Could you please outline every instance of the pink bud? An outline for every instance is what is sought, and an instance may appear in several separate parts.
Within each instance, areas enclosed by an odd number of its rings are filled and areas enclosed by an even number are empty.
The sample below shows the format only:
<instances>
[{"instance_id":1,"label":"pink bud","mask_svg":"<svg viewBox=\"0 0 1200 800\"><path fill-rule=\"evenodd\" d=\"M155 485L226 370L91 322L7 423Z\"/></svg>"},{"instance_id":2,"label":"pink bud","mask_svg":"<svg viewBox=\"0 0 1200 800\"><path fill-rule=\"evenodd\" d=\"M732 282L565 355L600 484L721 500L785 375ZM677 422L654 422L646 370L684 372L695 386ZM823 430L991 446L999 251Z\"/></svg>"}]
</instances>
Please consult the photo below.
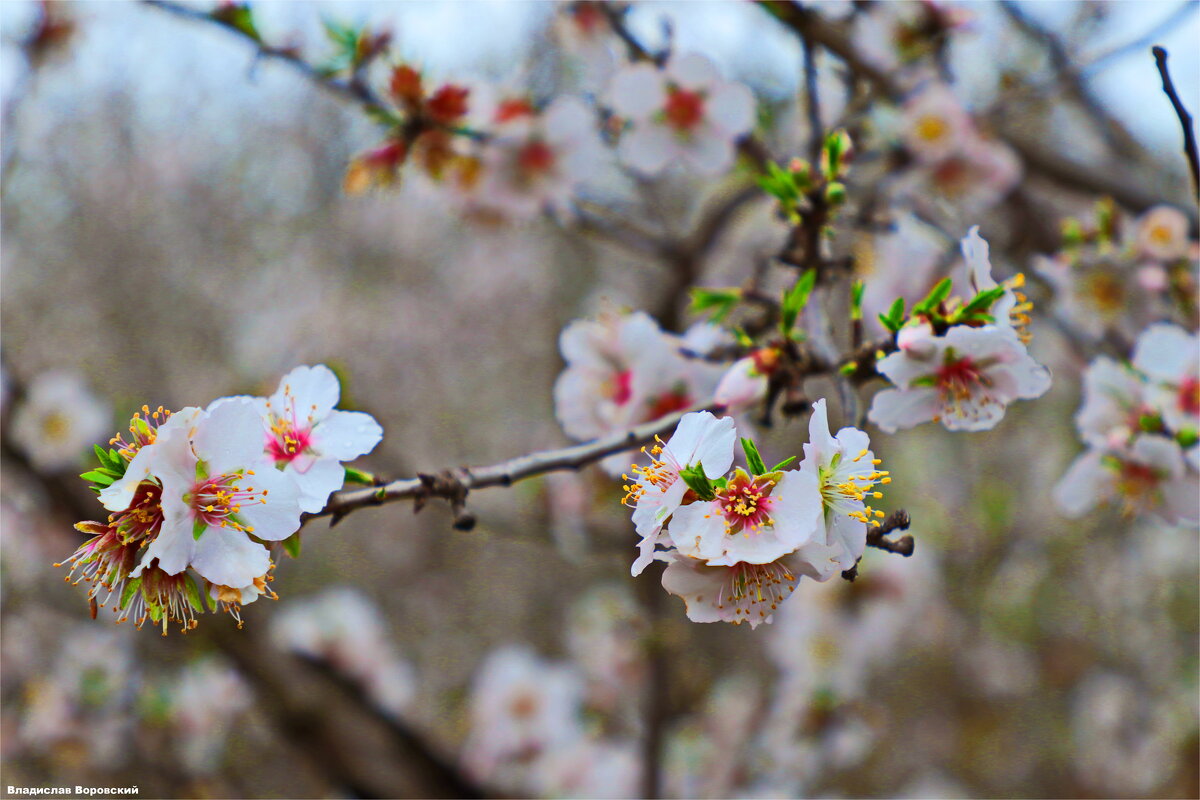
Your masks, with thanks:
<instances>
[{"instance_id":1,"label":"pink bud","mask_svg":"<svg viewBox=\"0 0 1200 800\"><path fill-rule=\"evenodd\" d=\"M755 368L755 356L748 356L736 362L721 379L715 391L715 402L729 411L735 413L746 410L766 396L768 385L768 377Z\"/></svg>"},{"instance_id":2,"label":"pink bud","mask_svg":"<svg viewBox=\"0 0 1200 800\"><path fill-rule=\"evenodd\" d=\"M907 325L901 328L897 335L897 346L908 355L917 359L927 358L933 353L934 346L931 340L934 336L933 327L927 322L914 325Z\"/></svg>"},{"instance_id":3,"label":"pink bud","mask_svg":"<svg viewBox=\"0 0 1200 800\"><path fill-rule=\"evenodd\" d=\"M1149 264L1139 268L1136 274L1137 278L1137 282L1140 287L1151 292L1161 292L1166 290L1169 285L1169 280L1166 271L1160 266L1156 264Z\"/></svg>"}]
</instances>

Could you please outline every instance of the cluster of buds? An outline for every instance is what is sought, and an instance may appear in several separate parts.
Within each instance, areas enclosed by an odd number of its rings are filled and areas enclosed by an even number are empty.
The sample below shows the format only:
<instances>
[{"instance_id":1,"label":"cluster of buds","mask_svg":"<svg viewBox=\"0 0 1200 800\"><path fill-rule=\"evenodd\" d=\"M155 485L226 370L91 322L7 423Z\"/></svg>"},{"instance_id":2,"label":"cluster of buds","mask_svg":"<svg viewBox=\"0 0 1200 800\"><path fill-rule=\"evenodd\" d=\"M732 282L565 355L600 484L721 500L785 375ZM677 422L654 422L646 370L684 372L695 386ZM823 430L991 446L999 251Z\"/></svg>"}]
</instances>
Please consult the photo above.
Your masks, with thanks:
<instances>
[{"instance_id":1,"label":"cluster of buds","mask_svg":"<svg viewBox=\"0 0 1200 800\"><path fill-rule=\"evenodd\" d=\"M190 407L175 413L146 406L132 417L128 436L114 436L109 448L95 447L98 466L83 474L109 514L105 522L85 521L75 527L91 537L63 562L70 567L67 581L88 583L93 616L99 607L112 607L119 623L130 618L139 629L150 620L165 633L172 622L191 630L206 608L228 611L241 625L240 607L262 596L276 597L269 587L274 563L265 543L282 542L290 555L298 554L301 513L321 511L330 493L341 487L346 473L340 463L371 451L382 437L382 430L368 414L333 410L341 393L338 380L327 366L293 369L270 398L240 396L217 399L205 409Z\"/></svg>"},{"instance_id":2,"label":"cluster of buds","mask_svg":"<svg viewBox=\"0 0 1200 800\"><path fill-rule=\"evenodd\" d=\"M797 469L787 469L794 456L768 469L751 439L741 439L747 467L731 469L737 435L733 419L700 412L684 415L670 440L643 450L650 463L633 466L626 480L624 503L633 509L632 517L641 540L640 554L631 571L637 576L653 559L667 562L662 581L667 591L685 599L689 619L699 622L747 622L753 627L771 620L775 609L792 594L803 575L821 582L855 567L865 548L869 522L885 516L871 505L883 495L876 487L891 481L872 452L867 434L853 427L844 428L834 437L829 430L824 399L814 403L804 457Z\"/></svg>"}]
</instances>

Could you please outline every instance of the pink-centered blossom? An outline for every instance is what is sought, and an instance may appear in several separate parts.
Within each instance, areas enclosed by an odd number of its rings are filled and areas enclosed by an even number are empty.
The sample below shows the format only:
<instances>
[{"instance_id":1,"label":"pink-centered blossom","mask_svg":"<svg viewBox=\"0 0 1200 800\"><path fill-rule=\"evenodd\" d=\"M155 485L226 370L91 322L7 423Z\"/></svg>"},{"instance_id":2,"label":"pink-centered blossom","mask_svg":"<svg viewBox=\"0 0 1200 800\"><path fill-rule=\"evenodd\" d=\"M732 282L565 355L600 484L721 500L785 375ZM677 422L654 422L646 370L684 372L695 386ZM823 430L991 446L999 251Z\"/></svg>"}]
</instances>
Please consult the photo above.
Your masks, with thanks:
<instances>
[{"instance_id":1,"label":"pink-centered blossom","mask_svg":"<svg viewBox=\"0 0 1200 800\"><path fill-rule=\"evenodd\" d=\"M1200 426L1200 336L1168 322L1150 326L1138 339L1133 356L1133 365L1147 377L1150 383L1148 393L1150 402L1162 415L1168 429L1174 433L1187 430L1196 431Z\"/></svg>"},{"instance_id":2,"label":"pink-centered blossom","mask_svg":"<svg viewBox=\"0 0 1200 800\"><path fill-rule=\"evenodd\" d=\"M629 129L622 134L619 149L621 160L637 171L654 175L672 164L681 163L703 175L716 175L728 169L734 162L736 139L752 129L755 121L755 104L753 94L742 84L724 81L711 61L697 53L675 57L662 69L651 64L639 63L624 68L614 76L610 89L610 100L614 112L629 123Z\"/></svg>"},{"instance_id":3,"label":"pink-centered blossom","mask_svg":"<svg viewBox=\"0 0 1200 800\"><path fill-rule=\"evenodd\" d=\"M1170 262L1186 257L1189 249L1189 224L1186 215L1178 209L1170 206L1160 205L1149 209L1136 221L1135 240L1138 254L1154 262Z\"/></svg>"},{"instance_id":4,"label":"pink-centered blossom","mask_svg":"<svg viewBox=\"0 0 1200 800\"><path fill-rule=\"evenodd\" d=\"M325 365L297 367L283 377L275 393L266 399L253 398L261 417L263 453L269 463L292 480L299 490L299 505L304 512L322 511L330 494L343 486L345 471L342 463L371 452L382 438L382 427L367 413L335 410L341 394L337 376ZM232 401L224 398L209 408L211 412L216 405Z\"/></svg>"},{"instance_id":5,"label":"pink-centered blossom","mask_svg":"<svg viewBox=\"0 0 1200 800\"><path fill-rule=\"evenodd\" d=\"M891 433L930 421L940 422L951 431L978 431L992 428L1000 421L1008 404L1018 399L1031 399L1042 395L1050 386L1050 373L1031 358L1013 329L990 325L971 327L959 325L949 329L945 335L927 339L924 347L892 353L879 362L877 369L897 387L879 392L872 402L868 418L886 432Z\"/></svg>"},{"instance_id":6,"label":"pink-centered blossom","mask_svg":"<svg viewBox=\"0 0 1200 800\"><path fill-rule=\"evenodd\" d=\"M1198 476L1189 470L1182 450L1178 443L1163 436L1149 434L1136 437L1128 447L1108 450L1090 449L1076 459L1053 490L1054 501L1067 517L1079 517L1099 505L1116 504L1125 515L1156 514L1173 523L1185 522L1195 524L1200 514L1197 490Z\"/></svg>"}]
</instances>

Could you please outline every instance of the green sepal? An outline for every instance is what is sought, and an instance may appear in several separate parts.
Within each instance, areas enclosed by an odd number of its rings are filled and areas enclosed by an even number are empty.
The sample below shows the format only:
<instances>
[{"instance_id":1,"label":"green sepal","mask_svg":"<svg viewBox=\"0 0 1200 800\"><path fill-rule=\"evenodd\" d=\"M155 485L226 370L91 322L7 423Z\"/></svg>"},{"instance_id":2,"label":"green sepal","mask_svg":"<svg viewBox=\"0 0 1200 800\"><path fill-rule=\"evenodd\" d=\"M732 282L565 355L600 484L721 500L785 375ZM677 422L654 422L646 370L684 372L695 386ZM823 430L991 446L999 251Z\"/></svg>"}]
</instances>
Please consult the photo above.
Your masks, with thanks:
<instances>
[{"instance_id":1,"label":"green sepal","mask_svg":"<svg viewBox=\"0 0 1200 800\"><path fill-rule=\"evenodd\" d=\"M803 273L792 287L784 293L781 304L780 328L783 334L788 337L794 327L800 313L807 304L816 281L816 269L810 269Z\"/></svg>"},{"instance_id":2,"label":"green sepal","mask_svg":"<svg viewBox=\"0 0 1200 800\"><path fill-rule=\"evenodd\" d=\"M298 558L301 552L301 532L297 531L282 541L282 545L285 552L292 558Z\"/></svg>"},{"instance_id":3,"label":"green sepal","mask_svg":"<svg viewBox=\"0 0 1200 800\"><path fill-rule=\"evenodd\" d=\"M913 308L913 314L926 314L936 308L949 297L952 287L952 279L948 278L944 278L930 290L929 294Z\"/></svg>"},{"instance_id":4,"label":"green sepal","mask_svg":"<svg viewBox=\"0 0 1200 800\"><path fill-rule=\"evenodd\" d=\"M840 375L849 376L854 374L858 368L858 363L855 361L850 361L841 365L838 369Z\"/></svg>"},{"instance_id":5,"label":"green sepal","mask_svg":"<svg viewBox=\"0 0 1200 800\"><path fill-rule=\"evenodd\" d=\"M205 480L208 478L207 464L202 460L198 460L195 466L195 478L197 482Z\"/></svg>"},{"instance_id":6,"label":"green sepal","mask_svg":"<svg viewBox=\"0 0 1200 800\"><path fill-rule=\"evenodd\" d=\"M937 383L937 379L935 375L924 375L909 381L909 387L935 387Z\"/></svg>"},{"instance_id":7,"label":"green sepal","mask_svg":"<svg viewBox=\"0 0 1200 800\"><path fill-rule=\"evenodd\" d=\"M161 620L163 613L162 607L155 603L147 603L147 609L153 622L157 623Z\"/></svg>"},{"instance_id":8,"label":"green sepal","mask_svg":"<svg viewBox=\"0 0 1200 800\"><path fill-rule=\"evenodd\" d=\"M796 456L790 456L777 464L769 470L769 473L774 473L782 470L791 463L796 460Z\"/></svg>"},{"instance_id":9,"label":"green sepal","mask_svg":"<svg viewBox=\"0 0 1200 800\"><path fill-rule=\"evenodd\" d=\"M711 481L711 485L716 489L725 489L728 485L728 480L726 477L722 477Z\"/></svg>"},{"instance_id":10,"label":"green sepal","mask_svg":"<svg viewBox=\"0 0 1200 800\"><path fill-rule=\"evenodd\" d=\"M843 204L846 200L847 194L845 185L840 182L835 181L829 183L826 187L825 194L826 202L832 206L837 206Z\"/></svg>"},{"instance_id":11,"label":"green sepal","mask_svg":"<svg viewBox=\"0 0 1200 800\"><path fill-rule=\"evenodd\" d=\"M95 470L80 474L81 478L101 487L106 487L112 484L116 479L106 471Z\"/></svg>"},{"instance_id":12,"label":"green sepal","mask_svg":"<svg viewBox=\"0 0 1200 800\"><path fill-rule=\"evenodd\" d=\"M194 579L190 573L185 573L184 578L184 587L186 596L189 603L196 611L203 613L206 609L201 593Z\"/></svg>"},{"instance_id":13,"label":"green sepal","mask_svg":"<svg viewBox=\"0 0 1200 800\"><path fill-rule=\"evenodd\" d=\"M722 322L733 310L741 299L742 293L739 288L710 288L696 287L691 290L691 305L690 310L694 313L711 312L710 321L716 323Z\"/></svg>"},{"instance_id":14,"label":"green sepal","mask_svg":"<svg viewBox=\"0 0 1200 800\"><path fill-rule=\"evenodd\" d=\"M686 467L680 471L680 476L687 486L693 490L701 500L711 500L715 498L715 488L705 474L701 464L697 464Z\"/></svg>"},{"instance_id":15,"label":"green sepal","mask_svg":"<svg viewBox=\"0 0 1200 800\"><path fill-rule=\"evenodd\" d=\"M123 609L126 607L133 596L140 588L142 582L142 578L138 577L127 582L122 592L119 602L119 608Z\"/></svg>"},{"instance_id":16,"label":"green sepal","mask_svg":"<svg viewBox=\"0 0 1200 800\"><path fill-rule=\"evenodd\" d=\"M194 520L192 534L194 540L198 540L207 529L208 526L201 520Z\"/></svg>"},{"instance_id":17,"label":"green sepal","mask_svg":"<svg viewBox=\"0 0 1200 800\"><path fill-rule=\"evenodd\" d=\"M1153 433L1159 432L1163 430L1163 422L1160 416L1156 414L1141 414L1138 420L1138 424L1141 431Z\"/></svg>"},{"instance_id":18,"label":"green sepal","mask_svg":"<svg viewBox=\"0 0 1200 800\"><path fill-rule=\"evenodd\" d=\"M375 476L370 473L347 466L345 469L345 483L351 483L369 486L372 486L376 484Z\"/></svg>"},{"instance_id":19,"label":"green sepal","mask_svg":"<svg viewBox=\"0 0 1200 800\"><path fill-rule=\"evenodd\" d=\"M747 459L747 465L753 475L761 475L767 472L765 464L754 442L747 438L741 438L740 440Z\"/></svg>"},{"instance_id":20,"label":"green sepal","mask_svg":"<svg viewBox=\"0 0 1200 800\"><path fill-rule=\"evenodd\" d=\"M959 316L964 316L990 309L992 305L1004 295L1007 290L1004 286L997 286L989 289L981 291L959 311Z\"/></svg>"}]
</instances>

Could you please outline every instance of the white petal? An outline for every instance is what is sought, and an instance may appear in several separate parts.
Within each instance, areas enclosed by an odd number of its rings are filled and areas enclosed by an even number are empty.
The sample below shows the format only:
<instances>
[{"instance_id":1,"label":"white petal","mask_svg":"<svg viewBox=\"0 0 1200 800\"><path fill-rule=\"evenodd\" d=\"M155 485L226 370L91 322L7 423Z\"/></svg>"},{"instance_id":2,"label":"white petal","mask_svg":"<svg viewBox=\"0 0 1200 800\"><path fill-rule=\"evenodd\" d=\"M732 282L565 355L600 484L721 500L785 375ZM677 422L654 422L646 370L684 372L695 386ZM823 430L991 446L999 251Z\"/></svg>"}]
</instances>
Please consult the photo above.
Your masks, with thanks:
<instances>
[{"instance_id":1,"label":"white petal","mask_svg":"<svg viewBox=\"0 0 1200 800\"><path fill-rule=\"evenodd\" d=\"M668 563L662 577L663 588L670 593L684 599L686 605L688 619L694 622L719 622L722 618L716 606L721 590L729 578L729 568L709 567L696 560L675 555Z\"/></svg>"},{"instance_id":2,"label":"white petal","mask_svg":"<svg viewBox=\"0 0 1200 800\"><path fill-rule=\"evenodd\" d=\"M754 95L744 84L732 83L721 83L709 96L706 103L707 115L714 125L729 137L739 137L754 128L756 112Z\"/></svg>"},{"instance_id":3,"label":"white petal","mask_svg":"<svg viewBox=\"0 0 1200 800\"><path fill-rule=\"evenodd\" d=\"M940 337L935 339L923 339L922 343L929 343L928 347L918 347L919 351L913 349L895 352L885 357L877 363L877 370L896 386L902 389L907 388L913 380L934 374L937 370L944 341Z\"/></svg>"},{"instance_id":4,"label":"white petal","mask_svg":"<svg viewBox=\"0 0 1200 800\"><path fill-rule=\"evenodd\" d=\"M1089 450L1075 460L1053 490L1053 499L1064 515L1073 518L1079 517L1091 510L1101 499L1109 482L1109 477L1101 462L1101 453L1096 450Z\"/></svg>"},{"instance_id":5,"label":"white petal","mask_svg":"<svg viewBox=\"0 0 1200 800\"><path fill-rule=\"evenodd\" d=\"M665 82L662 73L651 64L639 63L622 70L614 76L610 89L610 101L616 114L636 122L645 119L662 107L665 102Z\"/></svg>"},{"instance_id":6,"label":"white petal","mask_svg":"<svg viewBox=\"0 0 1200 800\"><path fill-rule=\"evenodd\" d=\"M729 169L734 163L735 152L732 139L712 126L705 126L694 132L690 139L680 147L680 152L697 173L707 176L715 176Z\"/></svg>"},{"instance_id":7,"label":"white petal","mask_svg":"<svg viewBox=\"0 0 1200 800\"><path fill-rule=\"evenodd\" d=\"M838 448L836 442L830 433L828 422L825 398L820 398L813 404L809 422L809 443L812 447L820 463L825 464L833 455ZM805 447L805 453L809 453L809 448Z\"/></svg>"},{"instance_id":8,"label":"white petal","mask_svg":"<svg viewBox=\"0 0 1200 800\"><path fill-rule=\"evenodd\" d=\"M336 459L321 459L314 462L303 472L294 470L291 465L284 471L294 482L299 491L298 504L302 511L312 513L320 512L325 506L331 493L342 488L345 476L345 469Z\"/></svg>"},{"instance_id":9,"label":"white petal","mask_svg":"<svg viewBox=\"0 0 1200 800\"><path fill-rule=\"evenodd\" d=\"M241 478L241 485L268 492L264 502L243 504L239 515L253 530L254 536L266 540L282 540L294 533L300 525L299 489L293 479L285 473L266 466L255 473Z\"/></svg>"},{"instance_id":10,"label":"white petal","mask_svg":"<svg viewBox=\"0 0 1200 800\"><path fill-rule=\"evenodd\" d=\"M250 398L234 398L227 403L217 406L200 420L192 443L196 456L206 463L209 475L227 474L261 460L264 454L264 421L256 404Z\"/></svg>"},{"instance_id":11,"label":"white petal","mask_svg":"<svg viewBox=\"0 0 1200 800\"><path fill-rule=\"evenodd\" d=\"M691 90L705 89L720 78L720 74L712 62L706 57L697 53L688 53L672 59L666 66L666 72L669 78L682 88Z\"/></svg>"},{"instance_id":12,"label":"white petal","mask_svg":"<svg viewBox=\"0 0 1200 800\"><path fill-rule=\"evenodd\" d=\"M340 384L335 374L325 365L319 364L314 366L301 366L294 369L282 379L276 392L269 400L271 410L276 414L295 411L297 418L302 420L310 415L316 420L321 419L337 405L340 395Z\"/></svg>"},{"instance_id":13,"label":"white petal","mask_svg":"<svg viewBox=\"0 0 1200 800\"><path fill-rule=\"evenodd\" d=\"M148 545L138 568L131 573L135 578L156 559L161 570L170 575L177 574L187 568L191 561L194 549L192 522L181 500L168 498L164 494L163 503L164 521L156 538Z\"/></svg>"},{"instance_id":14,"label":"white petal","mask_svg":"<svg viewBox=\"0 0 1200 800\"><path fill-rule=\"evenodd\" d=\"M333 458L342 461L347 461L368 453L382 440L383 430L373 417L362 412L333 411L313 428L313 449L322 456Z\"/></svg>"},{"instance_id":15,"label":"white petal","mask_svg":"<svg viewBox=\"0 0 1200 800\"><path fill-rule=\"evenodd\" d=\"M1189 371L1194 374L1197 368L1198 350L1198 338L1176 325L1161 323L1150 326L1139 338L1135 348L1133 363L1135 367L1153 379L1178 385Z\"/></svg>"},{"instance_id":16,"label":"white petal","mask_svg":"<svg viewBox=\"0 0 1200 800\"><path fill-rule=\"evenodd\" d=\"M939 402L937 393L933 388L923 387L914 389L888 389L875 394L867 417L882 430L888 433L894 433L902 429L907 429L932 420L939 410Z\"/></svg>"},{"instance_id":17,"label":"white petal","mask_svg":"<svg viewBox=\"0 0 1200 800\"><path fill-rule=\"evenodd\" d=\"M198 574L217 585L239 587L251 584L253 580L266 574L270 566L269 552L261 545L252 541L243 533L231 527L211 527L206 530L196 542L195 549L191 564Z\"/></svg>"},{"instance_id":18,"label":"white petal","mask_svg":"<svg viewBox=\"0 0 1200 800\"><path fill-rule=\"evenodd\" d=\"M719 559L724 555L725 532L724 518L715 502L700 501L679 508L675 513L671 522L670 531L672 540L681 554L695 558L710 559Z\"/></svg>"},{"instance_id":19,"label":"white petal","mask_svg":"<svg viewBox=\"0 0 1200 800\"><path fill-rule=\"evenodd\" d=\"M149 476L154 459L154 449L156 445L152 444L141 448L127 466L123 477L109 486L102 489L99 494L100 503L109 511L120 512L128 509L133 500L138 485Z\"/></svg>"},{"instance_id":20,"label":"white petal","mask_svg":"<svg viewBox=\"0 0 1200 800\"><path fill-rule=\"evenodd\" d=\"M867 527L866 523L843 514L836 514L830 522L827 531L829 545L837 549L837 558L842 570L849 570L857 563L857 559L862 556L865 549Z\"/></svg>"},{"instance_id":21,"label":"white petal","mask_svg":"<svg viewBox=\"0 0 1200 800\"><path fill-rule=\"evenodd\" d=\"M623 134L619 146L619 153L622 161L630 167L648 175L653 175L662 171L677 154L678 148L674 135L663 126L651 123L644 123Z\"/></svg>"},{"instance_id":22,"label":"white petal","mask_svg":"<svg viewBox=\"0 0 1200 800\"><path fill-rule=\"evenodd\" d=\"M733 419L729 417L718 418L708 411L685 414L668 443L666 448L682 467L701 463L709 480L719 478L727 472L732 463L736 437L736 431Z\"/></svg>"}]
</instances>

